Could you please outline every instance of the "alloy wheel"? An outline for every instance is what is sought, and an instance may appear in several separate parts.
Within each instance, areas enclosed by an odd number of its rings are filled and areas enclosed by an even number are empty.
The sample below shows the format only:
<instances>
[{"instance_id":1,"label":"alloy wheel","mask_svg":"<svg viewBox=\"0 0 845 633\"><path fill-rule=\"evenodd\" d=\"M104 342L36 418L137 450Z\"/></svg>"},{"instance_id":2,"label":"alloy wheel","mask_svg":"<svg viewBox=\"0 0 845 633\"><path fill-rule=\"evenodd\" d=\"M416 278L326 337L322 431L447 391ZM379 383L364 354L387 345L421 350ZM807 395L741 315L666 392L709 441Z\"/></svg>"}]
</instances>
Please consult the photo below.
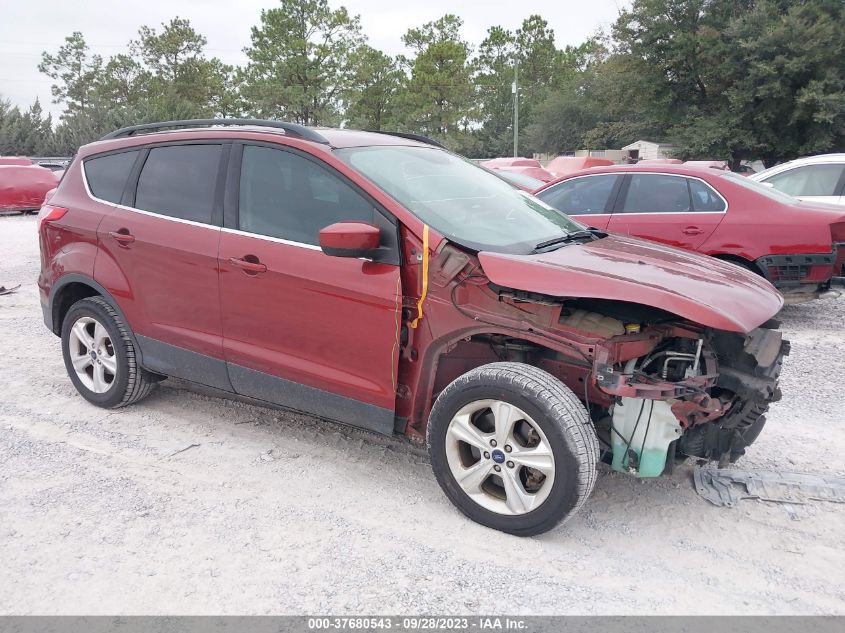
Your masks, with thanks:
<instances>
[{"instance_id":1,"label":"alloy wheel","mask_svg":"<svg viewBox=\"0 0 845 633\"><path fill-rule=\"evenodd\" d=\"M98 321L92 317L84 316L75 321L69 333L68 342L71 363L76 374L80 381L86 388L95 393L106 393L114 383L117 372L117 360L113 343L107 329Z\"/></svg>"},{"instance_id":2,"label":"alloy wheel","mask_svg":"<svg viewBox=\"0 0 845 633\"><path fill-rule=\"evenodd\" d=\"M547 499L554 483L555 461L551 446L539 425L522 410L507 402L499 400L480 400L468 404L459 410L452 419L446 432L446 456L452 474L463 491L474 501L486 509L504 515L521 515L536 509Z\"/></svg>"}]
</instances>

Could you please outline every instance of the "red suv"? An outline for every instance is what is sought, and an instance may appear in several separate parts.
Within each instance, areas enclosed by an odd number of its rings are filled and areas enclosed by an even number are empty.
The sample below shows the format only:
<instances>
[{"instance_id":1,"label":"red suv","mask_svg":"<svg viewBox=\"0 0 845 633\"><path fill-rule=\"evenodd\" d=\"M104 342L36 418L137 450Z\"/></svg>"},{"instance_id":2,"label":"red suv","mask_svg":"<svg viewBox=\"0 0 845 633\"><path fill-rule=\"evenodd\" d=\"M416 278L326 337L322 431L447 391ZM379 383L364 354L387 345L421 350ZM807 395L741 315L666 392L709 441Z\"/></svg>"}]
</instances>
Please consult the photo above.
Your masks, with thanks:
<instances>
[{"instance_id":1,"label":"red suv","mask_svg":"<svg viewBox=\"0 0 845 633\"><path fill-rule=\"evenodd\" d=\"M115 408L139 401L162 377L171 376L385 434L401 434L428 445L434 473L451 502L477 522L518 535L540 534L574 513L590 495L601 456L620 471L643 477L658 475L688 456L725 462L736 459L761 431L768 405L779 398L778 378L786 345L772 320L783 300L768 282L739 268L660 245L591 230L421 136L309 128L271 121L210 120L153 124L121 129L81 149L40 217L41 272L39 283L45 323L60 338L68 375L81 395L96 406Z\"/></svg>"}]
</instances>

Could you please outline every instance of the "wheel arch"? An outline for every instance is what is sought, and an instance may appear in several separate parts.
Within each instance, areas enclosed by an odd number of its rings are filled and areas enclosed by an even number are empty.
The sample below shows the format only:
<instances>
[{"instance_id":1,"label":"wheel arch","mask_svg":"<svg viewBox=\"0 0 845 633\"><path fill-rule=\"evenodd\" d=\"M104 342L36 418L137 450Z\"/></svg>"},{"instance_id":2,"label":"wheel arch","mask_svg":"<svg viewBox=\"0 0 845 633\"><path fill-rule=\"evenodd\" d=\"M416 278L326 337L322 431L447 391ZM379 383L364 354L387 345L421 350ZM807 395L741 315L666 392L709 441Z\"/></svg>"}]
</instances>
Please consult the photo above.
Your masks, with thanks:
<instances>
[{"instance_id":1,"label":"wheel arch","mask_svg":"<svg viewBox=\"0 0 845 633\"><path fill-rule=\"evenodd\" d=\"M143 366L143 358L132 328L114 297L100 284L90 277L76 273L68 273L60 278L52 287L50 293L48 314L50 321L47 325L54 334L61 336L64 317L72 305L82 299L95 296L100 296L111 305L126 325L128 333L135 348L139 363Z\"/></svg>"},{"instance_id":2,"label":"wheel arch","mask_svg":"<svg viewBox=\"0 0 845 633\"><path fill-rule=\"evenodd\" d=\"M710 256L720 260L736 264L745 267L764 277L763 272L755 262L740 255L724 253L717 253Z\"/></svg>"},{"instance_id":3,"label":"wheel arch","mask_svg":"<svg viewBox=\"0 0 845 633\"><path fill-rule=\"evenodd\" d=\"M476 344L488 337L507 337L511 343L517 344L522 343L553 354L561 352L563 347L554 347L546 337L530 332L512 330L487 326L465 330L431 342L423 354L422 370L419 376L413 410L414 427L424 435L432 407L441 390L456 378L480 366L494 362L501 362L507 360L498 356L491 350L489 354L464 354L465 348ZM523 361L527 365L543 368L538 365Z\"/></svg>"}]
</instances>

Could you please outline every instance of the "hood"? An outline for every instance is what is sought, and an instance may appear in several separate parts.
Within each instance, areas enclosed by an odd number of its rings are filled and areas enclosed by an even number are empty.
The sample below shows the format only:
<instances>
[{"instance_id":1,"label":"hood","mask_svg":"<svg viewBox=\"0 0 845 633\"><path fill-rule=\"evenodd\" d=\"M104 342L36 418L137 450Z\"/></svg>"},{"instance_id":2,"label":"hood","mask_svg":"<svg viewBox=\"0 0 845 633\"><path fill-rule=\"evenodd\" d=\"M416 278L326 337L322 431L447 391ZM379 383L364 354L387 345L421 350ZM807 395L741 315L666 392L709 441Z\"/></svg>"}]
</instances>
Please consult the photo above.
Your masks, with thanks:
<instances>
[{"instance_id":1,"label":"hood","mask_svg":"<svg viewBox=\"0 0 845 633\"><path fill-rule=\"evenodd\" d=\"M631 302L656 307L702 325L718 329L747 333L768 320L781 309L784 300L774 287L761 277L732 264L654 243L619 235L610 235L605 238L582 244L570 244L550 252L524 256L485 252L479 253L479 260L488 279L496 285L558 297L596 298Z\"/></svg>"}]
</instances>

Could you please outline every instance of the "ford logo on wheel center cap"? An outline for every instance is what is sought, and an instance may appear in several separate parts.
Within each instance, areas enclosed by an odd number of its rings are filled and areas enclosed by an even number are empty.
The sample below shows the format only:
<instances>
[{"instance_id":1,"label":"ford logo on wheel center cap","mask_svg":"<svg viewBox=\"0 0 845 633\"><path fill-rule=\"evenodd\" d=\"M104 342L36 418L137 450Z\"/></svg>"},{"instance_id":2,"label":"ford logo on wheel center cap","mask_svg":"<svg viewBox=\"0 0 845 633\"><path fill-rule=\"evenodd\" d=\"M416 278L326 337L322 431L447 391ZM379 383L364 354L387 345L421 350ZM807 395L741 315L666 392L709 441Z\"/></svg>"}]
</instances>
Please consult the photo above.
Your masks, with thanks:
<instances>
[{"instance_id":1,"label":"ford logo on wheel center cap","mask_svg":"<svg viewBox=\"0 0 845 633\"><path fill-rule=\"evenodd\" d=\"M498 464L502 464L505 460L505 454L500 450L494 450L492 453L492 459Z\"/></svg>"}]
</instances>

